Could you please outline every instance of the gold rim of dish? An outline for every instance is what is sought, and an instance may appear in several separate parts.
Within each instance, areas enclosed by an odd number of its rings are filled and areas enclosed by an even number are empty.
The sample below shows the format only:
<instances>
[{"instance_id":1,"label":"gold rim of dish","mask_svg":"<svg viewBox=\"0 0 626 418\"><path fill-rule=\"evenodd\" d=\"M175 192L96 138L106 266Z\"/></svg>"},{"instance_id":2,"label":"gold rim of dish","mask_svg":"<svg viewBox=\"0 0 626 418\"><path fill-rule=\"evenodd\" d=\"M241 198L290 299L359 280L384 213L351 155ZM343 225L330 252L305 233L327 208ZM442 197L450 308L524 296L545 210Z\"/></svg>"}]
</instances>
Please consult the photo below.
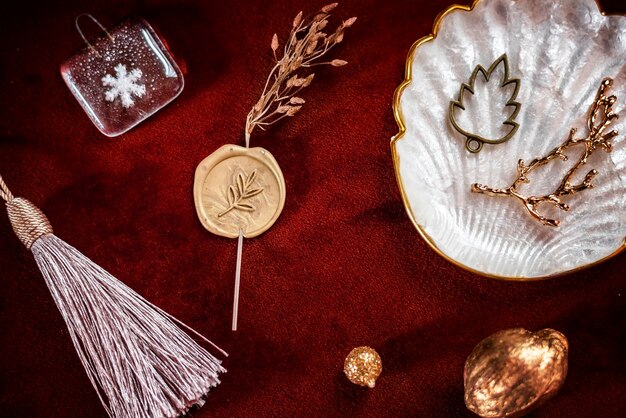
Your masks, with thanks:
<instances>
[{"instance_id":1,"label":"gold rim of dish","mask_svg":"<svg viewBox=\"0 0 626 418\"><path fill-rule=\"evenodd\" d=\"M405 64L405 73L404 80L395 91L392 107L398 129L398 133L391 138L391 150L396 179L405 209L411 221L425 242L438 254L451 263L467 271L481 276L500 280L515 281L531 281L542 280L577 272L595 266L616 256L626 248L626 237L615 251L609 255L596 261L572 269L543 276L532 277L518 276L505 276L495 275L480 271L459 262L448 255L441 250L420 224L413 213L406 194L399 169L399 158L396 148L396 142L404 136L406 129L400 105L400 99L405 89L412 81L412 64L415 51L423 44L431 41L436 38L442 20L449 14L457 11L462 12L471 12L481 0L474 0L471 6L454 4L443 10L435 19L431 33L415 41L409 51ZM594 1L601 15L607 16L598 1ZM614 14L618 16L626 16L626 14Z\"/></svg>"}]
</instances>

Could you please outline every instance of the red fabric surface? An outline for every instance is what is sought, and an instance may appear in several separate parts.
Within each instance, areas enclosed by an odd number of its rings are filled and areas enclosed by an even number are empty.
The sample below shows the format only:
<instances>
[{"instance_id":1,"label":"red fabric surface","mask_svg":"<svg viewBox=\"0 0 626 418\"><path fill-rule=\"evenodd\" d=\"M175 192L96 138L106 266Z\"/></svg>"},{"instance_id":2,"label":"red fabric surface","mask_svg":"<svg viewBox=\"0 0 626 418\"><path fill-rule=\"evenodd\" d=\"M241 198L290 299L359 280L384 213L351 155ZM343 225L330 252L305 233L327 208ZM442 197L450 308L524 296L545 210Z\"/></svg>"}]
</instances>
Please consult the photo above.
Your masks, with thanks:
<instances>
[{"instance_id":1,"label":"red fabric surface","mask_svg":"<svg viewBox=\"0 0 626 418\"><path fill-rule=\"evenodd\" d=\"M269 44L274 31L284 38L296 12L322 6L305 1L225 2L99 0L90 2L69 1L37 5L27 2L3 2L1 14L0 121L0 172L16 194L32 200L48 215L58 235L160 307L194 327L230 352L222 384L211 392L207 404L191 416L471 416L464 406L462 374L465 358L482 338L505 327L555 328L567 334L571 345L569 378L557 396L534 416L624 416L626 405L626 259L624 254L591 269L564 277L536 283L501 282L472 275L444 261L422 241L406 215L394 177L388 139L398 131L391 110L393 91L403 79L405 57L412 42L430 32L434 18L450 1L345 0L335 15L360 17L334 56L351 62L341 69L320 68L313 84L303 95L308 101L300 115L252 138L252 146L262 146L274 153L284 172L288 193L284 213L268 233L245 242L239 332L230 332L236 242L207 233L196 217L191 193L196 164L223 143L241 143L245 116L257 97L272 62ZM105 414L78 360L63 321L32 258L13 234L4 214L0 219L0 417L99 417ZM72 25L75 15L91 11L109 26L132 14L143 16L162 34L186 73L186 87L179 99L122 137L107 139L96 130L63 83L58 65L82 44ZM374 390L352 386L342 374L343 357L358 344L374 346L382 356L384 370ZM607 12L626 12L622 0L602 0Z\"/></svg>"}]
</instances>

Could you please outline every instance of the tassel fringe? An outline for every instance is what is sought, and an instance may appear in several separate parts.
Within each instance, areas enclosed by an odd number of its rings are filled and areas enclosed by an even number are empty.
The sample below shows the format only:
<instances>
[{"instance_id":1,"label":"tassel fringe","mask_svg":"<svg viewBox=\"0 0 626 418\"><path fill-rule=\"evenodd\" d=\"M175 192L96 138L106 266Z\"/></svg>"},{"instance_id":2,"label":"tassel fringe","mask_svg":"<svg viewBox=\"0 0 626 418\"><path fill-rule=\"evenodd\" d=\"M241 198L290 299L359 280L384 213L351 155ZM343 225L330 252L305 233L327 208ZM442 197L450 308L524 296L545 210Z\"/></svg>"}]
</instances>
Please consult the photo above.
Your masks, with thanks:
<instances>
[{"instance_id":1,"label":"tassel fringe","mask_svg":"<svg viewBox=\"0 0 626 418\"><path fill-rule=\"evenodd\" d=\"M17 236L24 245L31 250L55 302L65 321L74 346L91 382L109 416L116 418L143 418L162 417L173 418L185 413L193 406L203 404L210 389L220 383L217 375L226 371L219 360L207 352L176 325L181 326L213 346L227 357L225 352L195 331L149 302L71 246L55 236L47 217L28 200L14 197L0 175L0 198L6 202L9 218Z\"/></svg>"},{"instance_id":2,"label":"tassel fringe","mask_svg":"<svg viewBox=\"0 0 626 418\"><path fill-rule=\"evenodd\" d=\"M175 324L176 320L146 300L65 242L53 235L45 235L35 241L31 249L53 297L64 318L79 357L108 414L112 417L177 417L195 405L202 405L208 391L219 383L218 374L226 371L217 359L201 347Z\"/></svg>"}]
</instances>

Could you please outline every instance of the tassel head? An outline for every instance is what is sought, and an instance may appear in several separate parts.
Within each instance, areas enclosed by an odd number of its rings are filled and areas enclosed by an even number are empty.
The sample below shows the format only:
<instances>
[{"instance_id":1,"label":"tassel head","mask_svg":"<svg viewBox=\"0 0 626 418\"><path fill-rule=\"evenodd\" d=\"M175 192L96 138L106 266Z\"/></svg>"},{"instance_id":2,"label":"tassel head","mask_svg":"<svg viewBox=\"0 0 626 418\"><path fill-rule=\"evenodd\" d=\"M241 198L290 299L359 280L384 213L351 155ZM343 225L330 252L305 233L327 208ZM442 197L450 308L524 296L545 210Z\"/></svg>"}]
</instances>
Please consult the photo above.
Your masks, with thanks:
<instances>
[{"instance_id":1,"label":"tassel head","mask_svg":"<svg viewBox=\"0 0 626 418\"><path fill-rule=\"evenodd\" d=\"M46 216L36 206L26 199L20 198L14 198L6 203L8 215L14 231L19 240L30 250L32 246L40 237L47 235L53 234L53 229Z\"/></svg>"}]
</instances>

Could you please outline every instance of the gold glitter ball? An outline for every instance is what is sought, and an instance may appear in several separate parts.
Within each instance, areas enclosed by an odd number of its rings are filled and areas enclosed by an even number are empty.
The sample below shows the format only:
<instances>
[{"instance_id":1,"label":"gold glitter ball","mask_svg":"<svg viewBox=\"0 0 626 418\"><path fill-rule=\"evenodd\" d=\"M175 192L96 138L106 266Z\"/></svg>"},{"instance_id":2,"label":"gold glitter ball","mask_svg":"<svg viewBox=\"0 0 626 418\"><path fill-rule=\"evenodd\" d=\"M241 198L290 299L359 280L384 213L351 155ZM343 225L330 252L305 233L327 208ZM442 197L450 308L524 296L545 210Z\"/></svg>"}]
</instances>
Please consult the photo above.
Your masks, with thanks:
<instances>
[{"instance_id":1,"label":"gold glitter ball","mask_svg":"<svg viewBox=\"0 0 626 418\"><path fill-rule=\"evenodd\" d=\"M362 386L373 388L376 380L382 372L382 362L378 353L373 349L366 346L362 346L353 349L346 358L344 364L344 372L347 378L353 383Z\"/></svg>"}]
</instances>

